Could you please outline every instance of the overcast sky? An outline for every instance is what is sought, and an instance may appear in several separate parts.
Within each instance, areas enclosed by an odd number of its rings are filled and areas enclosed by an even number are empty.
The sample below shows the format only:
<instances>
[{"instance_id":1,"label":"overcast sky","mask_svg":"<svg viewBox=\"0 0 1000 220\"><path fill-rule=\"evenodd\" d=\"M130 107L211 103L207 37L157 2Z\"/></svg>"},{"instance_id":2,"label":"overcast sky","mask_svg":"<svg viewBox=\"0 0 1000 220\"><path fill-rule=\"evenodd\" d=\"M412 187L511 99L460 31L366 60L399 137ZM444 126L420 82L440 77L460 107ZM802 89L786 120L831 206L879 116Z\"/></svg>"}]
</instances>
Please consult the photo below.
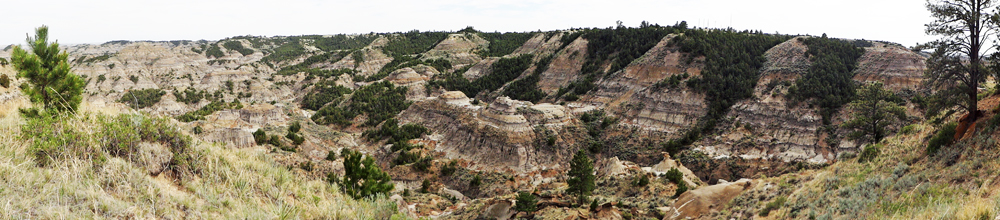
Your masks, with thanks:
<instances>
[{"instance_id":1,"label":"overcast sky","mask_svg":"<svg viewBox=\"0 0 1000 220\"><path fill-rule=\"evenodd\" d=\"M638 26L641 20L668 26L685 19L690 26L761 30L769 33L821 35L825 33L832 37L881 40L895 42L908 46L936 39L925 35L923 25L931 20L922 0L851 0L829 1L794 0L561 0L447 0L425 1L367 0L345 1L303 0L260 1L180 0L160 1L138 0L34 0L30 1L4 1L1 14L4 19L0 23L0 45L22 44L27 34L42 24L50 26L50 38L59 40L61 44L100 43L115 40L216 40L228 37L246 35L262 36L386 32L421 30L458 30L470 25L481 31L526 31L566 29L576 27L609 27L619 20L628 26Z\"/></svg>"}]
</instances>

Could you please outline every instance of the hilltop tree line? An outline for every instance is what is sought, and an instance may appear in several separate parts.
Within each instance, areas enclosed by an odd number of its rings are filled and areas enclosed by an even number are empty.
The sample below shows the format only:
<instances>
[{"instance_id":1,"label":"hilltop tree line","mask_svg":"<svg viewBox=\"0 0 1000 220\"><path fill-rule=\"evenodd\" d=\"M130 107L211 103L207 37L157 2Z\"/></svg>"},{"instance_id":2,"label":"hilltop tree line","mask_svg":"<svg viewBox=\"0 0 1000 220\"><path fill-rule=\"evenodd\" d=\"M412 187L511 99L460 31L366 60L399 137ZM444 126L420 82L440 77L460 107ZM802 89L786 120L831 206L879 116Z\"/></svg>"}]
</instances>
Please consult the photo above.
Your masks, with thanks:
<instances>
[{"instance_id":1,"label":"hilltop tree line","mask_svg":"<svg viewBox=\"0 0 1000 220\"><path fill-rule=\"evenodd\" d=\"M523 45L528 40L538 32L480 32L475 30L471 27L467 27L458 33L475 33L489 42L489 46L484 50L478 51L477 54L483 57L501 57L509 54Z\"/></svg>"},{"instance_id":2,"label":"hilltop tree line","mask_svg":"<svg viewBox=\"0 0 1000 220\"><path fill-rule=\"evenodd\" d=\"M821 37L806 38L804 42L808 48L806 53L812 63L807 73L797 79L795 83L788 91L788 96L794 101L801 101L810 100L810 103L820 108L824 124L830 124L832 115L843 105L852 100L856 86L853 78L857 64L857 60L864 54L865 50L847 41L827 38L825 34Z\"/></svg>"},{"instance_id":3,"label":"hilltop tree line","mask_svg":"<svg viewBox=\"0 0 1000 220\"><path fill-rule=\"evenodd\" d=\"M557 97L568 93L567 98L585 94L595 88L594 82L602 76L619 71L644 54L661 40L665 35L673 33L679 33L683 31L681 24L673 26L662 26L645 22L638 27L626 27L619 22L617 26L603 29L585 29L568 36L578 35L588 40L587 49L587 57L581 70L582 75L579 79L558 92ZM567 45L572 39L564 39L562 44Z\"/></svg>"}]
</instances>

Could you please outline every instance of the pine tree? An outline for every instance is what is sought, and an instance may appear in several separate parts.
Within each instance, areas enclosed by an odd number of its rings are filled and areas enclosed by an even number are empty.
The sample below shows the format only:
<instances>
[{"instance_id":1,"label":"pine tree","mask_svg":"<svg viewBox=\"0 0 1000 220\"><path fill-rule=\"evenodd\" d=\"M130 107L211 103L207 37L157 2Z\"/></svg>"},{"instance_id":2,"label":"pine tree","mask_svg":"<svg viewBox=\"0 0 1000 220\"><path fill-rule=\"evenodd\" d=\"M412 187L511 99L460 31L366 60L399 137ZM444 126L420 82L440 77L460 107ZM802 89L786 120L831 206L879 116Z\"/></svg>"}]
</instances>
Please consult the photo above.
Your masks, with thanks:
<instances>
[{"instance_id":1,"label":"pine tree","mask_svg":"<svg viewBox=\"0 0 1000 220\"><path fill-rule=\"evenodd\" d=\"M570 186L567 190L570 194L575 194L578 198L579 204L584 204L589 196L595 188L595 180L593 163L583 150L579 150L574 156L570 164L569 178L566 183Z\"/></svg>"},{"instance_id":2,"label":"pine tree","mask_svg":"<svg viewBox=\"0 0 1000 220\"><path fill-rule=\"evenodd\" d=\"M21 85L22 92L34 103L41 103L46 110L58 112L74 112L82 101L81 95L85 84L82 78L72 73L67 60L68 55L65 51L60 51L58 42L48 43L48 29L45 25L36 29L36 38L27 37L27 43L32 52L26 51L19 46L14 46L11 61L17 73L18 78L27 78L28 83ZM28 110L27 112L37 112L37 110Z\"/></svg>"},{"instance_id":3,"label":"pine tree","mask_svg":"<svg viewBox=\"0 0 1000 220\"><path fill-rule=\"evenodd\" d=\"M973 122L980 116L977 109L978 103L977 95L979 84L985 81L989 71L983 62L991 60L986 54L991 46L985 45L990 37L999 31L996 14L998 3L992 0L929 0L926 5L934 20L926 25L926 34L942 36L939 40L921 45L916 49L933 49L934 51L927 60L927 74L929 84L939 90L935 95L943 97L934 99L943 101L937 105L947 105L944 109L957 105L962 107L969 112L968 122ZM959 102L954 102L955 98L961 98Z\"/></svg>"},{"instance_id":4,"label":"pine tree","mask_svg":"<svg viewBox=\"0 0 1000 220\"><path fill-rule=\"evenodd\" d=\"M394 184L390 181L390 176L379 168L371 157L366 157L358 151L346 150L343 153L344 159L343 163L345 171L345 175L339 183L342 191L346 194L351 196L356 199L359 199L372 196L379 194L385 194L394 188Z\"/></svg>"},{"instance_id":5,"label":"pine tree","mask_svg":"<svg viewBox=\"0 0 1000 220\"><path fill-rule=\"evenodd\" d=\"M515 210L522 212L533 212L537 210L536 203L537 205L537 200L536 196L531 193L521 191L517 197L517 201L515 206Z\"/></svg>"},{"instance_id":6,"label":"pine tree","mask_svg":"<svg viewBox=\"0 0 1000 220\"><path fill-rule=\"evenodd\" d=\"M848 138L861 141L867 143L876 143L885 137L890 131L890 126L898 120L904 120L906 116L905 109L898 104L889 100L894 96L891 91L884 90L881 82L877 82L862 87L857 90L856 95L857 99L849 103L848 107L852 112L848 120L841 126L855 131L849 133Z\"/></svg>"}]
</instances>

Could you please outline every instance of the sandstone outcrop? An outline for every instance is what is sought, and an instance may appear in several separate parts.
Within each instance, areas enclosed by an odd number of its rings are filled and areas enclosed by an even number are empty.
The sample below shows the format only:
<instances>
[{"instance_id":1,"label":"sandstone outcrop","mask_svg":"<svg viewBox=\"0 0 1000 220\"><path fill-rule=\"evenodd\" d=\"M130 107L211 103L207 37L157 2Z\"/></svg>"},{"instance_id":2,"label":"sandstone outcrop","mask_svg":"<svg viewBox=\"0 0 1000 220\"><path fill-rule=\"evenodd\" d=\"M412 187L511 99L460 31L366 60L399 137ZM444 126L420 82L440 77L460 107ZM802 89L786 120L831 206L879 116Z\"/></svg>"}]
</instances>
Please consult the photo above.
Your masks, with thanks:
<instances>
[{"instance_id":1,"label":"sandstone outcrop","mask_svg":"<svg viewBox=\"0 0 1000 220\"><path fill-rule=\"evenodd\" d=\"M672 212L668 212L664 219L676 219L697 218L703 214L709 213L714 210L719 210L730 201L744 191L751 188L754 183L748 179L742 179L738 181L707 186L687 191L680 195L671 208Z\"/></svg>"}]
</instances>

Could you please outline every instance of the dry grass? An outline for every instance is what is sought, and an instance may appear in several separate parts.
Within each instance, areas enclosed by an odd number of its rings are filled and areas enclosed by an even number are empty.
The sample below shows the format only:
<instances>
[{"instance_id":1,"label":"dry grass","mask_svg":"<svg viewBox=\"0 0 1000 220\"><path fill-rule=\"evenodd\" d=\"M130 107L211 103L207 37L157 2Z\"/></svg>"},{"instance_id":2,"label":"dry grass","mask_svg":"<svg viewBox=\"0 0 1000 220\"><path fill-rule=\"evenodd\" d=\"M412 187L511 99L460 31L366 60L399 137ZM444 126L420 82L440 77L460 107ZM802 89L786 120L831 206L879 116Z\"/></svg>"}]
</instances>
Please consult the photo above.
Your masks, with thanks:
<instances>
[{"instance_id":1,"label":"dry grass","mask_svg":"<svg viewBox=\"0 0 1000 220\"><path fill-rule=\"evenodd\" d=\"M856 158L842 160L813 174L813 179L805 184L803 188L792 193L788 198L795 198L790 205L782 209L782 213L791 211L790 207L798 203L804 204L795 218L842 219L993 219L997 216L1000 205L1000 184L992 183L994 179L1000 178L1000 161L994 159L1000 155L1000 149L987 139L995 138L998 133L984 134L947 147L956 152L950 158L959 158L949 165L949 157L940 152L934 157L925 154L926 138L936 132L936 128L928 123L916 124L913 133L895 135L884 140L880 156L867 163L858 163ZM778 181L776 176L765 181Z\"/></svg>"},{"instance_id":2,"label":"dry grass","mask_svg":"<svg viewBox=\"0 0 1000 220\"><path fill-rule=\"evenodd\" d=\"M200 174L187 178L169 178L164 175L150 176L146 170L124 158L113 157L105 152L106 159L69 157L44 167L38 166L29 149L30 141L20 135L25 120L16 113L18 108L28 106L28 102L22 98L1 102L0 107L0 146L0 185L0 213L8 213L0 218L23 219L161 218L234 219L384 219L396 212L395 204L385 198L358 201L342 196L336 188L324 181L298 176L276 163L266 150L257 148L235 149L197 141L191 150L200 156L196 159L197 166L202 168ZM80 113L64 122L81 133L100 124L98 114L124 114L129 112L110 105L102 105L83 104Z\"/></svg>"}]
</instances>

